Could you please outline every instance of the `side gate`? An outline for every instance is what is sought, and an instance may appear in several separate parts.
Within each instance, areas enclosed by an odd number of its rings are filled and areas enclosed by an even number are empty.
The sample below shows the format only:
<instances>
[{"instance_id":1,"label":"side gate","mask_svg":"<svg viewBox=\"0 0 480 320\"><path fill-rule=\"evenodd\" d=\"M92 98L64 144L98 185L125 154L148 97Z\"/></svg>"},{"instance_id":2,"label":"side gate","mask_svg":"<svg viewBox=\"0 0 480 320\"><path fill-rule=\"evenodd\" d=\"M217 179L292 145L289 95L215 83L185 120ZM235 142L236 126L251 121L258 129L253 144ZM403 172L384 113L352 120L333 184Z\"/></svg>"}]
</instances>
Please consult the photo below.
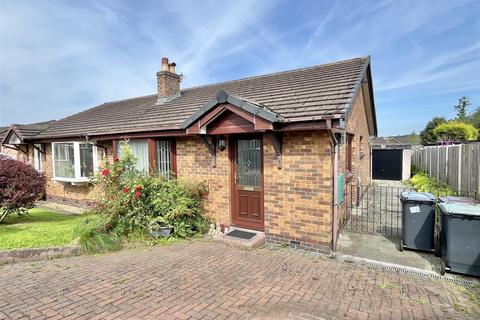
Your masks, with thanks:
<instances>
[{"instance_id":1,"label":"side gate","mask_svg":"<svg viewBox=\"0 0 480 320\"><path fill-rule=\"evenodd\" d=\"M402 208L400 198L400 194L404 191L413 191L413 188L384 185L363 185L351 184L346 186L345 195L345 215L342 230L353 232L381 235L392 238L400 238L402 235Z\"/></svg>"}]
</instances>

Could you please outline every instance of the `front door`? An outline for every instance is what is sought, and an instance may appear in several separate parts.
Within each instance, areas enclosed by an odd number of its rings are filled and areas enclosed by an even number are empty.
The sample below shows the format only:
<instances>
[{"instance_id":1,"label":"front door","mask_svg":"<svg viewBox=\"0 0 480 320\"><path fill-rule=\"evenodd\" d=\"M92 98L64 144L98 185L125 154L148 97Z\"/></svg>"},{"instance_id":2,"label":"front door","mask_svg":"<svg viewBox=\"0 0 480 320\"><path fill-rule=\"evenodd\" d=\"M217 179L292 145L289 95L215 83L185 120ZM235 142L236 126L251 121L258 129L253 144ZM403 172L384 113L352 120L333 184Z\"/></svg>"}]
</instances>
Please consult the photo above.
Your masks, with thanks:
<instances>
[{"instance_id":1,"label":"front door","mask_svg":"<svg viewBox=\"0 0 480 320\"><path fill-rule=\"evenodd\" d=\"M264 227L263 198L263 147L261 138L249 138L239 137L232 140L232 182L233 190L232 221L234 225L263 231Z\"/></svg>"}]
</instances>

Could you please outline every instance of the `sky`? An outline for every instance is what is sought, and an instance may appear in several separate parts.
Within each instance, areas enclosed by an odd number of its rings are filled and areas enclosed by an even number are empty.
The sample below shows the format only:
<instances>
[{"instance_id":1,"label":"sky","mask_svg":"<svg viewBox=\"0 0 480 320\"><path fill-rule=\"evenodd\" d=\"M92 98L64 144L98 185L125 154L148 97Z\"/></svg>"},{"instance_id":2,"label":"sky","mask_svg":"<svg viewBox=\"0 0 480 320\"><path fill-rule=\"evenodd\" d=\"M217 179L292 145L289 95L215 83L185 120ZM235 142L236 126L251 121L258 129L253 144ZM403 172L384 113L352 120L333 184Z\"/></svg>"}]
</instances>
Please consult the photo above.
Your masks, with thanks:
<instances>
[{"instance_id":1,"label":"sky","mask_svg":"<svg viewBox=\"0 0 480 320\"><path fill-rule=\"evenodd\" d=\"M360 56L371 55L372 73L379 135L395 135L421 131L433 116L455 117L453 107L461 96L470 96L474 108L480 104L480 0L422 1L393 0L331 1L244 0L198 1L123 1L117 0L51 1L0 0L0 127L14 123L30 123L62 118L105 102L156 93L156 72L160 67L161 57L166 56L177 63L177 72L184 74L183 88L315 65Z\"/></svg>"}]
</instances>

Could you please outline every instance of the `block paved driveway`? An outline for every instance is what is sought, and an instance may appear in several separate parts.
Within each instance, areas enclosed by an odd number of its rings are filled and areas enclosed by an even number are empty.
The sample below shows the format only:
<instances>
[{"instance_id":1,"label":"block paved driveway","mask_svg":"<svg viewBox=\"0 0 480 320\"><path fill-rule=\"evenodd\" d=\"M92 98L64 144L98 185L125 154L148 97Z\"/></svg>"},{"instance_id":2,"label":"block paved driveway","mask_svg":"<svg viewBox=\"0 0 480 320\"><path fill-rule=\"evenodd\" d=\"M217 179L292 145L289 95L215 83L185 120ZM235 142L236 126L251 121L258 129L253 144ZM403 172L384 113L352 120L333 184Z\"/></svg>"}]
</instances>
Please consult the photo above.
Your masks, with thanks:
<instances>
[{"instance_id":1,"label":"block paved driveway","mask_svg":"<svg viewBox=\"0 0 480 320\"><path fill-rule=\"evenodd\" d=\"M285 249L258 249L252 251L234 248L205 240L197 240L168 246L128 249L113 254L74 257L47 261L0 266L0 319L7 319L189 319L345 319L450 319L479 318L480 309L472 288L465 289L453 283L384 271L311 256Z\"/></svg>"}]
</instances>

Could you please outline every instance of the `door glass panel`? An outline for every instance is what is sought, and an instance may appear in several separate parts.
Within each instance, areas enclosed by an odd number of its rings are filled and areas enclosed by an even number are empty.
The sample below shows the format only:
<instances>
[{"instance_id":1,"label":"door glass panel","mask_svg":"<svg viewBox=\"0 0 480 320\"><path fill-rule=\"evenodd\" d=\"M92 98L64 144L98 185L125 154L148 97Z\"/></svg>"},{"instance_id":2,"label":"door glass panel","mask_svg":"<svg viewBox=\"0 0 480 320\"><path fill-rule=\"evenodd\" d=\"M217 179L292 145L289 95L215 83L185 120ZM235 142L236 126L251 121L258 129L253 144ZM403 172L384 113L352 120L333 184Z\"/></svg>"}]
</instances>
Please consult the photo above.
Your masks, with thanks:
<instances>
[{"instance_id":1,"label":"door glass panel","mask_svg":"<svg viewBox=\"0 0 480 320\"><path fill-rule=\"evenodd\" d=\"M261 140L257 139L251 139L247 140L238 140L237 149L237 177L239 186L245 186L260 187L261 165Z\"/></svg>"}]
</instances>

